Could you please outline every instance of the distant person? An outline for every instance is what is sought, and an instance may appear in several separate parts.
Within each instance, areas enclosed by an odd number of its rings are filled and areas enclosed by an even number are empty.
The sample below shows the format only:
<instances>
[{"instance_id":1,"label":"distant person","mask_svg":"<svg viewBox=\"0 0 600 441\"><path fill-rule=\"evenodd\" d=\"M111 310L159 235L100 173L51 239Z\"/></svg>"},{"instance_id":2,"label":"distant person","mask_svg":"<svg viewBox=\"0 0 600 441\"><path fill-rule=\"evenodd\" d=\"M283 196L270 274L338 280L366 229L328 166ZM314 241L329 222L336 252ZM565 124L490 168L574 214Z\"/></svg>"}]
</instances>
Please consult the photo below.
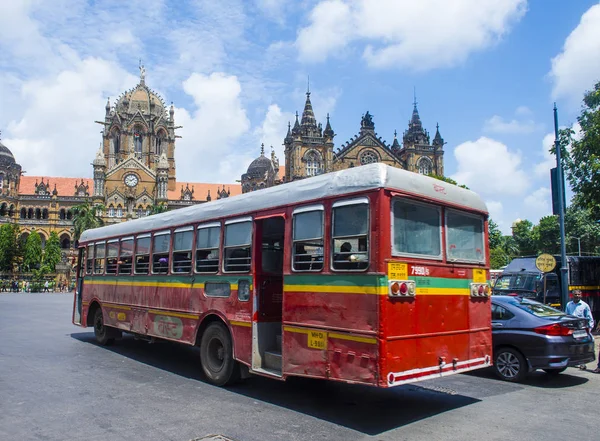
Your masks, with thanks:
<instances>
[{"instance_id":1,"label":"distant person","mask_svg":"<svg viewBox=\"0 0 600 441\"><path fill-rule=\"evenodd\" d=\"M44 284L44 292L49 292L49 282L46 280Z\"/></svg>"},{"instance_id":2,"label":"distant person","mask_svg":"<svg viewBox=\"0 0 600 441\"><path fill-rule=\"evenodd\" d=\"M590 333L594 327L594 320L589 305L585 302L581 300L582 296L581 290L575 288L572 292L573 300L568 302L565 311L566 313L575 317L587 319L588 323L587 329Z\"/></svg>"}]
</instances>

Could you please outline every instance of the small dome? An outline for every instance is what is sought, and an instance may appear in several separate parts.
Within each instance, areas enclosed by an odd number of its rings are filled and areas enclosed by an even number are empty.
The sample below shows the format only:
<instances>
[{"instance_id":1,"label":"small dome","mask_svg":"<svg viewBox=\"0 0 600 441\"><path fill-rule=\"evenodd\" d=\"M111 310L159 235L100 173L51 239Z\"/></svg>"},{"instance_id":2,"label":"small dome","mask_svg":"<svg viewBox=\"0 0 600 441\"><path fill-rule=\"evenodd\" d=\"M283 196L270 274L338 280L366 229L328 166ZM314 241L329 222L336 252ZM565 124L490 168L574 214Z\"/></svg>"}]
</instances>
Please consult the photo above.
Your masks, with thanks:
<instances>
[{"instance_id":1,"label":"small dome","mask_svg":"<svg viewBox=\"0 0 600 441\"><path fill-rule=\"evenodd\" d=\"M519 218L518 218L512 223L511 228L513 228L513 229L517 227L520 222L521 222L523 221Z\"/></svg>"},{"instance_id":2,"label":"small dome","mask_svg":"<svg viewBox=\"0 0 600 441\"><path fill-rule=\"evenodd\" d=\"M0 166L10 166L15 164L16 162L14 157L11 151L4 145L0 142Z\"/></svg>"},{"instance_id":3,"label":"small dome","mask_svg":"<svg viewBox=\"0 0 600 441\"><path fill-rule=\"evenodd\" d=\"M247 174L252 177L264 176L265 172L273 171L273 164L271 160L264 156L264 154L262 154L253 161L249 166L247 170Z\"/></svg>"}]
</instances>

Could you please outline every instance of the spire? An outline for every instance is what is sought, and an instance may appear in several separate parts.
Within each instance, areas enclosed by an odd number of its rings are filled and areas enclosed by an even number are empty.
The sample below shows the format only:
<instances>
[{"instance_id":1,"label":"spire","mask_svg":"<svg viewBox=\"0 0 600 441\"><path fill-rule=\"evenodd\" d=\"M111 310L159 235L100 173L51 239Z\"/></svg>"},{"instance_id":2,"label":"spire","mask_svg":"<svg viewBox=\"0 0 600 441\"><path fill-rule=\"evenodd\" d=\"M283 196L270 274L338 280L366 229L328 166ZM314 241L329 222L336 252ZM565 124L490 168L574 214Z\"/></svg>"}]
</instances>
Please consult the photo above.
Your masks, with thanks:
<instances>
[{"instance_id":1,"label":"spire","mask_svg":"<svg viewBox=\"0 0 600 441\"><path fill-rule=\"evenodd\" d=\"M145 79L146 71L141 59L139 61L140 79L140 83L141 85L145 85Z\"/></svg>"},{"instance_id":2,"label":"spire","mask_svg":"<svg viewBox=\"0 0 600 441\"><path fill-rule=\"evenodd\" d=\"M323 133L325 137L331 138L332 139L335 135L330 124L330 117L328 112L327 117L327 121L325 129Z\"/></svg>"},{"instance_id":3,"label":"spire","mask_svg":"<svg viewBox=\"0 0 600 441\"><path fill-rule=\"evenodd\" d=\"M307 96L304 109L302 116L301 123L302 127L317 128L316 120L314 114L312 106L310 99L310 91L307 91L306 96Z\"/></svg>"},{"instance_id":4,"label":"spire","mask_svg":"<svg viewBox=\"0 0 600 441\"><path fill-rule=\"evenodd\" d=\"M433 145L437 147L441 147L444 145L444 141L439 131L439 123L436 123L436 133L433 141L432 144Z\"/></svg>"},{"instance_id":5,"label":"spire","mask_svg":"<svg viewBox=\"0 0 600 441\"><path fill-rule=\"evenodd\" d=\"M261 156L264 156L264 143L261 143Z\"/></svg>"},{"instance_id":6,"label":"spire","mask_svg":"<svg viewBox=\"0 0 600 441\"><path fill-rule=\"evenodd\" d=\"M412 116L410 124L413 125L418 125L419 127L422 125L418 111L417 106L416 92L416 88L414 88L414 92L413 111Z\"/></svg>"},{"instance_id":7,"label":"spire","mask_svg":"<svg viewBox=\"0 0 600 441\"><path fill-rule=\"evenodd\" d=\"M300 129L299 116L297 111L296 110L295 119L295 123L292 132L292 134L296 134L299 130Z\"/></svg>"},{"instance_id":8,"label":"spire","mask_svg":"<svg viewBox=\"0 0 600 441\"><path fill-rule=\"evenodd\" d=\"M394 130L394 139L391 148L393 152L396 152L401 149L401 147L397 138L397 132L398 131Z\"/></svg>"}]
</instances>

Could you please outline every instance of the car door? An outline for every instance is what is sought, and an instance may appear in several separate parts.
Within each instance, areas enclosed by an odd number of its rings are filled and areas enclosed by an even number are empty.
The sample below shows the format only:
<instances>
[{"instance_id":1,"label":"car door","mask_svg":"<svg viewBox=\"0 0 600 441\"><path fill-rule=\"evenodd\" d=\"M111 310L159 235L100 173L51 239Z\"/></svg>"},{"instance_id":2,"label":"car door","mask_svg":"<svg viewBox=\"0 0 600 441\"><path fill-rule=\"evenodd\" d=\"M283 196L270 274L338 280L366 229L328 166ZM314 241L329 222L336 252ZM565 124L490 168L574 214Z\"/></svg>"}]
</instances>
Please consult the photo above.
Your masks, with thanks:
<instances>
[{"instance_id":1,"label":"car door","mask_svg":"<svg viewBox=\"0 0 600 441\"><path fill-rule=\"evenodd\" d=\"M492 341L494 347L496 347L504 344L508 344L512 345L516 337L515 322L515 315L502 305L492 302Z\"/></svg>"}]
</instances>

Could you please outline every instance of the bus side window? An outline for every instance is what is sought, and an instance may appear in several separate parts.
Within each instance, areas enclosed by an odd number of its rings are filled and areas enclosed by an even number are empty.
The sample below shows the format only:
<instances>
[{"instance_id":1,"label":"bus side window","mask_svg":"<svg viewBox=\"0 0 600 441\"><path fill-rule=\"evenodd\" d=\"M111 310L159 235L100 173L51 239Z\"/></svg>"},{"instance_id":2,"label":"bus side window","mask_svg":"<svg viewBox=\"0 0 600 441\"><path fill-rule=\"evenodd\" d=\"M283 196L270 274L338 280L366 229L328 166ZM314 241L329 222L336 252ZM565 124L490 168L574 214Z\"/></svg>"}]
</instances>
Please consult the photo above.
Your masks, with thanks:
<instances>
[{"instance_id":1,"label":"bus side window","mask_svg":"<svg viewBox=\"0 0 600 441\"><path fill-rule=\"evenodd\" d=\"M135 265L134 270L135 274L147 274L149 269L150 255L149 257L151 239L149 235L145 236L136 238L136 244Z\"/></svg>"},{"instance_id":2,"label":"bus side window","mask_svg":"<svg viewBox=\"0 0 600 441\"><path fill-rule=\"evenodd\" d=\"M155 233L153 238L152 259L152 273L157 274L167 274L169 266L168 259L169 261L170 236L170 231Z\"/></svg>"},{"instance_id":3,"label":"bus side window","mask_svg":"<svg viewBox=\"0 0 600 441\"><path fill-rule=\"evenodd\" d=\"M107 243L107 249L106 270L106 274L117 274L119 243L120 242L116 241Z\"/></svg>"},{"instance_id":4,"label":"bus side window","mask_svg":"<svg viewBox=\"0 0 600 441\"><path fill-rule=\"evenodd\" d=\"M104 274L105 254L105 248L106 244L103 242L100 243L96 243L94 249L95 247L95 251L94 272L96 274Z\"/></svg>"},{"instance_id":5,"label":"bus side window","mask_svg":"<svg viewBox=\"0 0 600 441\"><path fill-rule=\"evenodd\" d=\"M197 230L196 247L196 272L201 273L215 273L218 271L220 260L220 233L221 229L220 224L212 224L208 225L200 225Z\"/></svg>"},{"instance_id":6,"label":"bus side window","mask_svg":"<svg viewBox=\"0 0 600 441\"><path fill-rule=\"evenodd\" d=\"M292 261L292 268L297 271L321 271L323 268L323 233L324 229L323 214L323 206L311 208L310 207L297 209L293 215L293 238Z\"/></svg>"},{"instance_id":7,"label":"bus side window","mask_svg":"<svg viewBox=\"0 0 600 441\"><path fill-rule=\"evenodd\" d=\"M368 199L362 199L353 201L343 201L334 203L332 213L332 268L336 270L366 270L369 265L368 234L369 228L369 210Z\"/></svg>"},{"instance_id":8,"label":"bus side window","mask_svg":"<svg viewBox=\"0 0 600 441\"><path fill-rule=\"evenodd\" d=\"M126 239L121 241L121 245L119 258L118 265L119 263L118 272L119 275L129 275L131 274L133 255L133 239Z\"/></svg>"},{"instance_id":9,"label":"bus side window","mask_svg":"<svg viewBox=\"0 0 600 441\"><path fill-rule=\"evenodd\" d=\"M88 245L86 255L86 274L90 275L93 273L94 251L94 245Z\"/></svg>"},{"instance_id":10,"label":"bus side window","mask_svg":"<svg viewBox=\"0 0 600 441\"><path fill-rule=\"evenodd\" d=\"M224 259L224 269L228 272L249 272L251 267L251 245L252 221L244 221L229 224L225 226L224 249L225 258Z\"/></svg>"},{"instance_id":11,"label":"bus side window","mask_svg":"<svg viewBox=\"0 0 600 441\"><path fill-rule=\"evenodd\" d=\"M177 273L189 273L192 266L192 254L193 232L193 227L188 227L176 230L175 229L173 243L173 253L172 258L173 262L172 267L172 272Z\"/></svg>"}]
</instances>

